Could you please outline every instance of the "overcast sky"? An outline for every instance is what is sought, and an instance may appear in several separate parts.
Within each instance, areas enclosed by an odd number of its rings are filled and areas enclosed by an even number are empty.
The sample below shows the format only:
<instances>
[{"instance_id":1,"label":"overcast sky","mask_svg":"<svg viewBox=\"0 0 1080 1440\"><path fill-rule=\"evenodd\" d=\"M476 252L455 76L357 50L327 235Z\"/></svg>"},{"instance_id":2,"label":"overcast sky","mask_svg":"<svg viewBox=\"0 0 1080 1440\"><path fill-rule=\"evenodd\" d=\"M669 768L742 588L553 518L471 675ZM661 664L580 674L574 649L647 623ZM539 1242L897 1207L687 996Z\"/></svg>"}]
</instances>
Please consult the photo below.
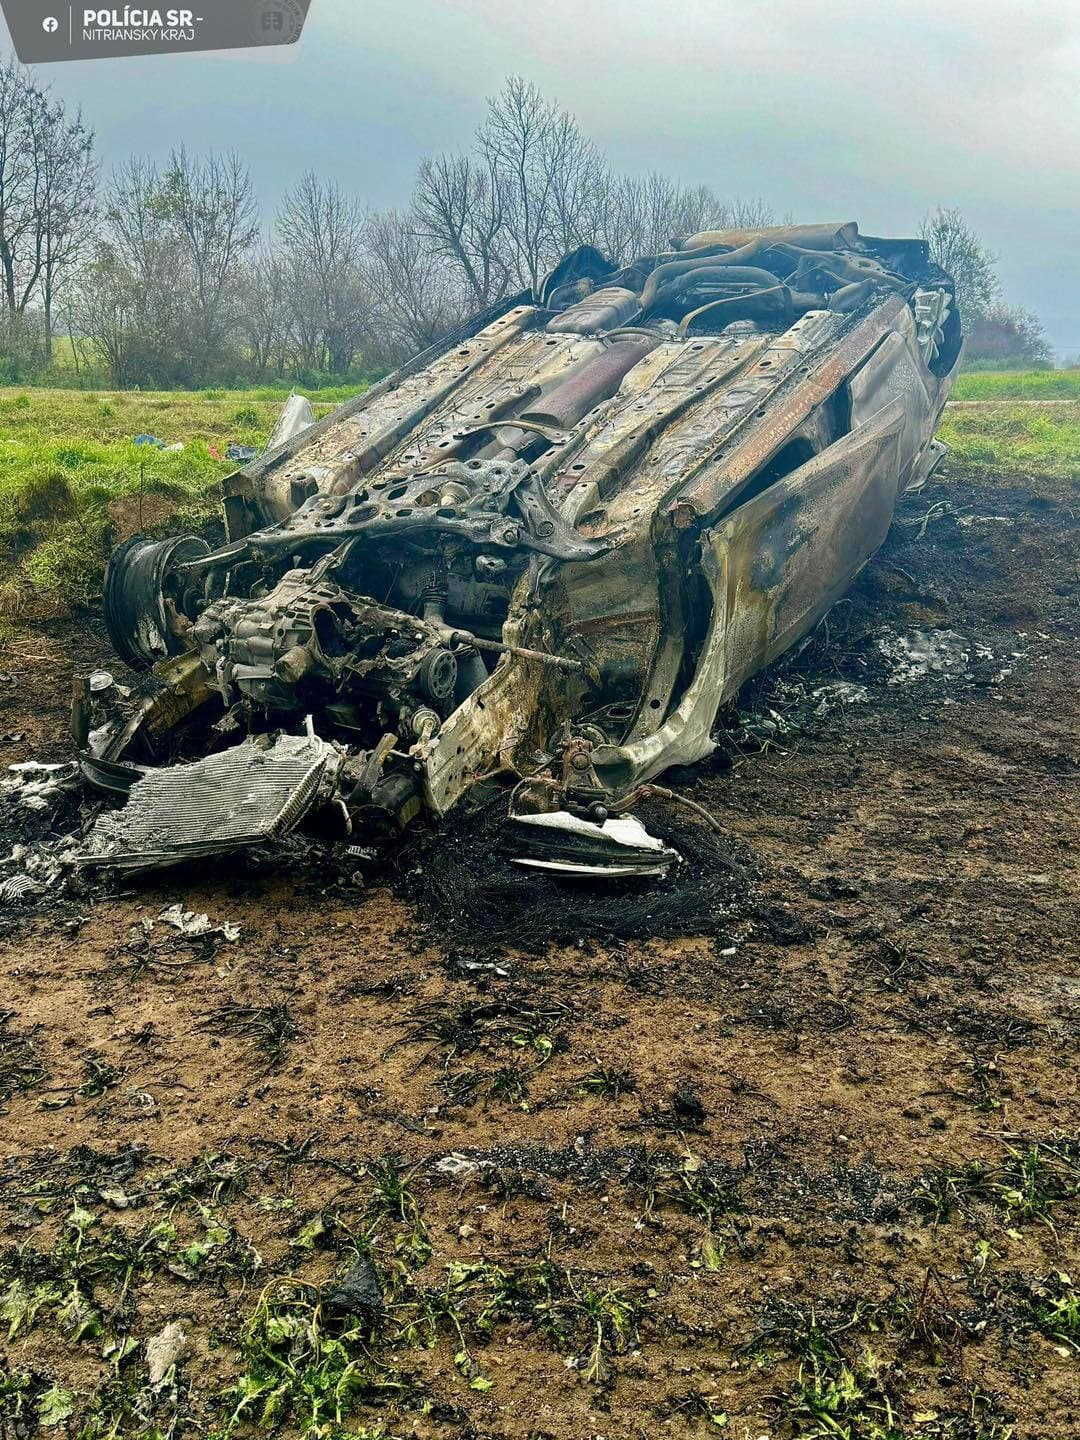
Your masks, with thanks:
<instances>
[{"instance_id":1,"label":"overcast sky","mask_svg":"<svg viewBox=\"0 0 1080 1440\"><path fill-rule=\"evenodd\" d=\"M571 109L617 168L663 170L685 182L707 182L724 195L761 198L805 221L856 219L866 233L913 234L927 208L957 204L997 256L1007 299L1038 311L1059 351L1080 354L1080 3L1073 0L810 0L434 0L313 0L303 39L294 51L240 58L201 56L132 58L40 66L40 76L84 110L107 166L134 150L162 158L181 140L193 149L234 148L247 159L267 210L308 165L335 177L376 207L406 203L417 161L428 152L464 146L482 117L484 99L514 70Z\"/></svg>"}]
</instances>

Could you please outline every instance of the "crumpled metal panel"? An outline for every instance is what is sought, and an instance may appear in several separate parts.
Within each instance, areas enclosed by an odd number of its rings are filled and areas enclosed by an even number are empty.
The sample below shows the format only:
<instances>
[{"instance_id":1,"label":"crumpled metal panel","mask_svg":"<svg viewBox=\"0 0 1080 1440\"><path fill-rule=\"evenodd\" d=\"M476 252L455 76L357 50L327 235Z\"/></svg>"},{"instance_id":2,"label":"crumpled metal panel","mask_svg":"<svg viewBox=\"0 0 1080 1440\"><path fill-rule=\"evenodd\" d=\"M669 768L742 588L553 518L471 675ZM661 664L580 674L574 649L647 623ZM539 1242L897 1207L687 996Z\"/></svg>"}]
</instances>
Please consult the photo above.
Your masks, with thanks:
<instances>
[{"instance_id":1,"label":"crumpled metal panel","mask_svg":"<svg viewBox=\"0 0 1080 1440\"><path fill-rule=\"evenodd\" d=\"M132 787L126 807L101 815L90 833L85 851L75 859L80 866L140 871L173 865L194 858L232 852L279 837L294 828L329 786L343 759L335 748L316 737L282 735L272 744L256 737L192 764L150 771Z\"/></svg>"},{"instance_id":2,"label":"crumpled metal panel","mask_svg":"<svg viewBox=\"0 0 1080 1440\"><path fill-rule=\"evenodd\" d=\"M731 412L712 455L680 490L674 506L683 508L685 518L713 519L719 511L732 505L764 464L819 407L826 402L891 331L906 304L899 296L891 296L843 334L843 318L828 312L810 312L770 345L736 393L729 391L722 399ZM793 383L775 392L775 376L783 370ZM805 355L816 357L803 364Z\"/></svg>"},{"instance_id":3,"label":"crumpled metal panel","mask_svg":"<svg viewBox=\"0 0 1080 1440\"><path fill-rule=\"evenodd\" d=\"M602 781L620 791L647 780L673 764L694 764L714 749L710 731L718 708L748 678L810 630L843 593L887 533L901 465L900 444L904 420L903 404L897 399L862 426L736 510L723 523L703 536L701 567L713 597L712 619L697 671L675 710L656 732L626 745L597 747L593 762Z\"/></svg>"}]
</instances>

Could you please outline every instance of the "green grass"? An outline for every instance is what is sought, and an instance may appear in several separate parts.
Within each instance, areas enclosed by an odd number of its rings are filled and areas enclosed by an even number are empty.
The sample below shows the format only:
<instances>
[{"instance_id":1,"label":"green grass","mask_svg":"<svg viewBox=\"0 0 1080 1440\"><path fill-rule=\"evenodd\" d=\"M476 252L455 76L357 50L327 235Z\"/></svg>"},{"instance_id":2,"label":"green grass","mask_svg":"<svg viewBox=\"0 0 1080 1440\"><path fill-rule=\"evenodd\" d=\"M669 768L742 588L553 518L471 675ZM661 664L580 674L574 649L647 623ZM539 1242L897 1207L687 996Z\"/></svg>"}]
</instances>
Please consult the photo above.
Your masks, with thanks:
<instances>
[{"instance_id":1,"label":"green grass","mask_svg":"<svg viewBox=\"0 0 1080 1440\"><path fill-rule=\"evenodd\" d=\"M963 372L957 379L952 398L959 400L983 400L1022 399L1033 400L1070 399L1080 401L1080 369L1065 370Z\"/></svg>"},{"instance_id":2,"label":"green grass","mask_svg":"<svg viewBox=\"0 0 1080 1440\"><path fill-rule=\"evenodd\" d=\"M1024 1221L1038 1221L1053 1228L1053 1211L1063 1202L1080 1197L1080 1131L1054 1133L1035 1141L1015 1137L1015 1143L1002 1142L1002 1158L996 1163L975 1162L935 1168L924 1175L915 1190L916 1206L936 1224L949 1219L954 1213L979 1207L998 1212L1007 1224L1014 1226Z\"/></svg>"},{"instance_id":3,"label":"green grass","mask_svg":"<svg viewBox=\"0 0 1080 1440\"><path fill-rule=\"evenodd\" d=\"M164 532L201 527L218 515L220 481L236 466L224 456L228 444L262 446L281 408L286 392L267 387L248 391L158 392L95 392L54 389L0 389L0 615L95 602L104 565L112 546L138 529ZM318 417L354 393L348 386L313 394ZM139 433L154 434L167 444L184 443L184 451L171 453L133 443Z\"/></svg>"},{"instance_id":4,"label":"green grass","mask_svg":"<svg viewBox=\"0 0 1080 1440\"><path fill-rule=\"evenodd\" d=\"M968 408L960 404L946 409L938 436L952 447L954 462L1004 474L1036 475L1075 482L1080 478L1080 370L1050 371L966 372L958 377L951 399L979 403ZM1055 402L1040 407L1038 401Z\"/></svg>"},{"instance_id":5,"label":"green grass","mask_svg":"<svg viewBox=\"0 0 1080 1440\"><path fill-rule=\"evenodd\" d=\"M1006 400L999 404L968 408L952 407L946 409L938 434L952 449L952 462L995 472L1005 479L1017 475L1035 475L1075 482L1080 480L1080 397L1079 393L1075 402L1045 407L1011 404Z\"/></svg>"},{"instance_id":6,"label":"green grass","mask_svg":"<svg viewBox=\"0 0 1080 1440\"><path fill-rule=\"evenodd\" d=\"M404 1352L444 1345L464 1388L482 1394L496 1387L479 1362L507 1329L532 1331L593 1385L612 1384L618 1358L636 1345L644 1298L640 1284L631 1296L602 1276L537 1257L498 1263L449 1261L434 1266L415 1175L386 1155L355 1172L338 1166L348 1179L341 1208L326 1206L291 1240L287 1256L262 1255L229 1220L230 1206L249 1203L248 1178L265 1179L266 1160L227 1152L200 1158L193 1167L149 1171L130 1191L112 1189L113 1201L86 1184L81 1173L61 1182L61 1194L45 1181L29 1192L55 1226L51 1243L0 1246L0 1331L9 1346L47 1328L67 1350L112 1360L115 1374L89 1392L60 1391L50 1372L0 1371L0 1422L12 1416L12 1397L60 1422L77 1411L81 1440L115 1440L156 1404L173 1411L175 1429L194 1429L222 1440L269 1430L321 1440L390 1440L387 1410L424 1411L430 1399ZM151 1395L142 1358L145 1340L141 1296L173 1285L172 1276L185 1282L183 1314L199 1295L231 1296L238 1320L210 1344L222 1350L223 1368L197 1398L184 1384ZM288 1166L306 1160L303 1146L278 1156ZM366 1300L345 1283L359 1269ZM357 1417L364 1409L375 1412L366 1428ZM198 1404L201 1422L185 1407Z\"/></svg>"}]
</instances>

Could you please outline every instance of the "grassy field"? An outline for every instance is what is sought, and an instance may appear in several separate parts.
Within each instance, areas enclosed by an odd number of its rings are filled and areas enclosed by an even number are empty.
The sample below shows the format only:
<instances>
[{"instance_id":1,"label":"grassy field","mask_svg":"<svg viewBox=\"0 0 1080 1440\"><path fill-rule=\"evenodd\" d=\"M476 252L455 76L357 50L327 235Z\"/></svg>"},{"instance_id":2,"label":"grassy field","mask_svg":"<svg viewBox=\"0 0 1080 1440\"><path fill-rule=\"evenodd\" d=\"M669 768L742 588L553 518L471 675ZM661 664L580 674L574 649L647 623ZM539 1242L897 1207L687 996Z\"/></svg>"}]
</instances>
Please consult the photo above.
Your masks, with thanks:
<instances>
[{"instance_id":1,"label":"grassy field","mask_svg":"<svg viewBox=\"0 0 1080 1440\"><path fill-rule=\"evenodd\" d=\"M230 444L262 446L287 396L277 390L178 392L86 392L56 389L0 390L0 615L36 612L44 607L91 602L99 589L103 564L114 543L138 529L200 527L217 513L217 484L236 466L224 453ZM356 391L344 388L314 392L315 413L319 417ZM139 434L154 434L168 445L182 442L184 450L172 453L133 441Z\"/></svg>"},{"instance_id":2,"label":"grassy field","mask_svg":"<svg viewBox=\"0 0 1080 1440\"><path fill-rule=\"evenodd\" d=\"M1036 400L1080 400L1080 369L1060 371L996 371L963 373L958 377L953 394L954 400L1002 400L1013 399Z\"/></svg>"},{"instance_id":3,"label":"grassy field","mask_svg":"<svg viewBox=\"0 0 1080 1440\"><path fill-rule=\"evenodd\" d=\"M1080 370L1054 371L969 372L960 375L951 397L955 403L946 411L939 437L952 447L952 463L982 469L1048 477L1074 483L1080 476Z\"/></svg>"},{"instance_id":4,"label":"grassy field","mask_svg":"<svg viewBox=\"0 0 1080 1440\"><path fill-rule=\"evenodd\" d=\"M0 389L0 616L31 615L96 601L105 559L114 544L137 530L197 528L217 515L217 484L235 465L224 456L228 444L262 445L286 397L280 389L263 388L243 391L162 392L94 392L56 389ZM1080 477L1080 372L990 372L961 375L953 398L981 403L948 409L940 433L953 450L952 463L972 468L1051 477L1068 485ZM349 386L316 391L311 396L319 417L356 392ZM185 447L174 453L133 443L142 432Z\"/></svg>"},{"instance_id":5,"label":"grassy field","mask_svg":"<svg viewBox=\"0 0 1080 1440\"><path fill-rule=\"evenodd\" d=\"M1043 477L1074 485L1080 480L1080 395L1073 401L1045 405L1006 399L969 406L960 404L947 408L938 435L951 449L950 464L992 471L1000 475L1014 474Z\"/></svg>"}]
</instances>

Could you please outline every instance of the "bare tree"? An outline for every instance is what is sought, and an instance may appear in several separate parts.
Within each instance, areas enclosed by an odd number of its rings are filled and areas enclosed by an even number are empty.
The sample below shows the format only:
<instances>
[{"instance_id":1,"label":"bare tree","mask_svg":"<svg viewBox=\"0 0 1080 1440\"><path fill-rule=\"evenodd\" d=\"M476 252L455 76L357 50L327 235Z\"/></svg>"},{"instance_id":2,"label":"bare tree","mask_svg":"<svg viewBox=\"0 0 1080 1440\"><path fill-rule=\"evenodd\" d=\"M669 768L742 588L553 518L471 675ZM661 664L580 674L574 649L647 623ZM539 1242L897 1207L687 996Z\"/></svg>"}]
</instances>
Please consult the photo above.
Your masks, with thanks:
<instances>
[{"instance_id":1,"label":"bare tree","mask_svg":"<svg viewBox=\"0 0 1080 1440\"><path fill-rule=\"evenodd\" d=\"M372 217L367 230L367 257L364 269L372 310L370 325L371 351L388 360L397 361L432 344L463 317L462 297L444 260L426 240L413 215L390 211Z\"/></svg>"},{"instance_id":2,"label":"bare tree","mask_svg":"<svg viewBox=\"0 0 1080 1440\"><path fill-rule=\"evenodd\" d=\"M162 173L150 160L132 156L110 176L92 257L80 279L78 300L71 310L113 372L120 368L143 384L202 383L227 367L244 363L243 347L230 339L239 319L243 262L258 239L257 211L248 173L235 156L194 158L181 148Z\"/></svg>"},{"instance_id":3,"label":"bare tree","mask_svg":"<svg viewBox=\"0 0 1080 1440\"><path fill-rule=\"evenodd\" d=\"M252 366L259 373L272 372L280 376L284 374L288 357L289 333L289 308L287 298L288 273L285 260L265 242L254 253L247 263L239 284L239 329L244 338Z\"/></svg>"},{"instance_id":4,"label":"bare tree","mask_svg":"<svg viewBox=\"0 0 1080 1440\"><path fill-rule=\"evenodd\" d=\"M669 251L676 241L705 229L741 228L772 223L773 213L763 201L724 201L708 186L686 187L657 171L639 176L608 176L597 205L593 243L617 262L625 263L638 256L653 256Z\"/></svg>"},{"instance_id":5,"label":"bare tree","mask_svg":"<svg viewBox=\"0 0 1080 1440\"><path fill-rule=\"evenodd\" d=\"M115 388L123 388L133 380L128 360L136 334L135 326L137 317L133 310L130 277L121 264L116 253L104 248L78 273L66 297L65 311L75 350L74 335L84 337L106 368Z\"/></svg>"},{"instance_id":6,"label":"bare tree","mask_svg":"<svg viewBox=\"0 0 1080 1440\"><path fill-rule=\"evenodd\" d=\"M504 189L497 169L487 156L476 157L442 155L421 163L413 203L419 233L425 237L436 254L458 270L472 307L478 310L503 297L509 288L510 268L505 245L506 208Z\"/></svg>"},{"instance_id":7,"label":"bare tree","mask_svg":"<svg viewBox=\"0 0 1080 1440\"><path fill-rule=\"evenodd\" d=\"M335 181L325 182L309 171L285 197L276 225L294 286L293 323L309 331L307 351L312 354L314 333L326 364L335 373L345 373L350 367L365 330L366 308L362 272L366 218L359 202L346 196Z\"/></svg>"},{"instance_id":8,"label":"bare tree","mask_svg":"<svg viewBox=\"0 0 1080 1440\"><path fill-rule=\"evenodd\" d=\"M68 120L62 105L51 100L48 94L39 93L30 107L29 122L35 165L35 208L34 281L38 288L43 313L46 360L51 359L55 308L59 296L92 241L97 201L98 167L93 154L93 134L84 126L80 113Z\"/></svg>"},{"instance_id":9,"label":"bare tree","mask_svg":"<svg viewBox=\"0 0 1080 1440\"><path fill-rule=\"evenodd\" d=\"M736 199L721 203L717 217L706 216L697 224L696 229L754 229L767 227L777 223L775 212L761 197L754 199ZM708 192L714 203L716 197Z\"/></svg>"},{"instance_id":10,"label":"bare tree","mask_svg":"<svg viewBox=\"0 0 1080 1440\"><path fill-rule=\"evenodd\" d=\"M772 214L761 201L722 203L709 187L685 187L657 173L637 177L613 175L597 147L583 135L574 117L521 77L511 76L491 100L471 155L440 155L421 164L413 204L419 234L459 275L471 306L477 309L517 288L532 287L572 247L591 242L614 260L624 262L637 255L662 253L671 247L674 238L711 226L734 226L770 223Z\"/></svg>"},{"instance_id":11,"label":"bare tree","mask_svg":"<svg viewBox=\"0 0 1080 1440\"><path fill-rule=\"evenodd\" d=\"M615 260L628 261L636 256L658 254L669 250L677 234L691 233L694 221L704 213L713 214L718 208L707 190L688 191L658 171L641 176L620 176L613 179L606 197L598 231L599 246Z\"/></svg>"},{"instance_id":12,"label":"bare tree","mask_svg":"<svg viewBox=\"0 0 1080 1440\"><path fill-rule=\"evenodd\" d=\"M93 138L78 113L69 118L63 104L37 85L13 58L0 65L0 278L4 306L10 317L24 315L30 305L40 303L44 311L43 330L46 354L51 348L53 310L57 292L85 246L92 221L97 174L93 156Z\"/></svg>"},{"instance_id":13,"label":"bare tree","mask_svg":"<svg viewBox=\"0 0 1080 1440\"><path fill-rule=\"evenodd\" d=\"M592 243L597 230L600 202L608 177L608 166L595 145L583 136L574 117L565 111L558 111L552 117L542 155L542 162L550 177L549 198L551 215L548 224L550 251L546 258L546 268L570 249L584 243Z\"/></svg>"},{"instance_id":14,"label":"bare tree","mask_svg":"<svg viewBox=\"0 0 1080 1440\"><path fill-rule=\"evenodd\" d=\"M1043 368L1053 365L1054 352L1041 321L1030 310L995 302L971 324L965 351L966 363L990 367Z\"/></svg>"},{"instance_id":15,"label":"bare tree","mask_svg":"<svg viewBox=\"0 0 1080 1440\"><path fill-rule=\"evenodd\" d=\"M0 281L2 285L4 306L12 315L18 311L17 289L23 241L32 227L32 194L33 172L32 153L27 134L27 113L34 90L23 67L12 56L0 68Z\"/></svg>"},{"instance_id":16,"label":"bare tree","mask_svg":"<svg viewBox=\"0 0 1080 1440\"><path fill-rule=\"evenodd\" d=\"M287 304L285 321L290 362L295 370L320 371L327 367L327 354L318 283L304 263L294 255L286 253L283 257Z\"/></svg>"},{"instance_id":17,"label":"bare tree","mask_svg":"<svg viewBox=\"0 0 1080 1440\"><path fill-rule=\"evenodd\" d=\"M999 293L1000 285L996 272L996 258L982 243L957 209L940 207L925 217L921 229L921 236L929 245L931 259L943 267L953 278L962 321L966 333L979 316L986 314Z\"/></svg>"},{"instance_id":18,"label":"bare tree","mask_svg":"<svg viewBox=\"0 0 1080 1440\"><path fill-rule=\"evenodd\" d=\"M581 133L575 119L552 102L545 100L535 85L518 76L510 76L497 96L488 100L488 114L477 135L477 147L501 194L504 210L503 232L512 261L514 278L521 285L534 287L564 250L588 238L592 216L592 200L605 168L594 146Z\"/></svg>"},{"instance_id":19,"label":"bare tree","mask_svg":"<svg viewBox=\"0 0 1080 1440\"><path fill-rule=\"evenodd\" d=\"M162 201L162 182L156 167L147 159L132 156L113 173L106 192L102 230L92 274L109 277L124 297L124 310L133 329L129 347L148 364L147 378L163 379L179 360L186 370L193 345L194 320L191 304L193 281L189 251L178 234L167 206Z\"/></svg>"},{"instance_id":20,"label":"bare tree","mask_svg":"<svg viewBox=\"0 0 1080 1440\"><path fill-rule=\"evenodd\" d=\"M78 277L77 296L70 309L78 325L117 377L123 371L125 382L165 386L200 383L206 376L205 351L199 336L199 318L193 298L196 290L189 251L163 198L161 177L152 162L133 156L112 174L105 193L99 229L89 260Z\"/></svg>"},{"instance_id":21,"label":"bare tree","mask_svg":"<svg viewBox=\"0 0 1080 1440\"><path fill-rule=\"evenodd\" d=\"M258 211L249 172L234 153L196 159L183 147L173 152L161 182L161 205L187 252L198 316L198 342L206 359L217 357L223 340L236 317L238 286L244 259L258 241L259 227Z\"/></svg>"}]
</instances>

